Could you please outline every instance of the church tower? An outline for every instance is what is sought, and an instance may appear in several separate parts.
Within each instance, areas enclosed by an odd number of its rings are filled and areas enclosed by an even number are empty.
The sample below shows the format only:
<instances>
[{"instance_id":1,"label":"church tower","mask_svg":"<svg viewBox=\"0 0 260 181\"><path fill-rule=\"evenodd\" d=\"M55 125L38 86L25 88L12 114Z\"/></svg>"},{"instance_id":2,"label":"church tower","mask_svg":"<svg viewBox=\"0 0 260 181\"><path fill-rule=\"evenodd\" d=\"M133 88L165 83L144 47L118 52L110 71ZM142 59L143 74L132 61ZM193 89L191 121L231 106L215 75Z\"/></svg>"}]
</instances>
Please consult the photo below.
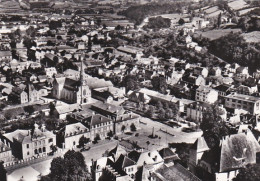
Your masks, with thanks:
<instances>
[{"instance_id":1,"label":"church tower","mask_svg":"<svg viewBox=\"0 0 260 181\"><path fill-rule=\"evenodd\" d=\"M81 56L79 58L80 63L81 61L80 74L80 85L79 89L80 95L80 100L77 101L78 103L83 104L88 103L90 101L91 97L91 92L89 88L85 79L84 72L83 64L83 60Z\"/></svg>"}]
</instances>

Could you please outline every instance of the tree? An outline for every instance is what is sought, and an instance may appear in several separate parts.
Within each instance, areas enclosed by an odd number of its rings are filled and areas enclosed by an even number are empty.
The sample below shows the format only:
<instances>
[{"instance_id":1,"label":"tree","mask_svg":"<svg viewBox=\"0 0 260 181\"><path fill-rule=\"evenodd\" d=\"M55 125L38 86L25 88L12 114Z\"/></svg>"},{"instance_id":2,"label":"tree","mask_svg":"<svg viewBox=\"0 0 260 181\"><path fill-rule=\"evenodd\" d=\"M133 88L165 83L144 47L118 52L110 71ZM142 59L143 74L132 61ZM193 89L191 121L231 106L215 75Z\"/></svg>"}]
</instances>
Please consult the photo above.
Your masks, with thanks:
<instances>
[{"instance_id":1,"label":"tree","mask_svg":"<svg viewBox=\"0 0 260 181\"><path fill-rule=\"evenodd\" d=\"M129 90L134 90L138 88L138 84L137 77L132 75L129 75L125 76L125 77L123 81L123 86L126 87L126 88L127 93Z\"/></svg>"},{"instance_id":2,"label":"tree","mask_svg":"<svg viewBox=\"0 0 260 181\"><path fill-rule=\"evenodd\" d=\"M52 144L50 147L52 151L52 153L54 153L58 150L57 147L57 146Z\"/></svg>"},{"instance_id":3,"label":"tree","mask_svg":"<svg viewBox=\"0 0 260 181\"><path fill-rule=\"evenodd\" d=\"M150 105L148 111L147 110L147 115L152 118L154 115L154 111L155 113L154 108L154 107Z\"/></svg>"},{"instance_id":4,"label":"tree","mask_svg":"<svg viewBox=\"0 0 260 181\"><path fill-rule=\"evenodd\" d=\"M180 24L178 25L182 25L186 23L185 22L183 18L180 18L178 22Z\"/></svg>"},{"instance_id":5,"label":"tree","mask_svg":"<svg viewBox=\"0 0 260 181\"><path fill-rule=\"evenodd\" d=\"M244 168L240 169L240 170L237 176L232 180L235 181L255 181L259 180L260 176L260 164L250 164L248 165Z\"/></svg>"},{"instance_id":6,"label":"tree","mask_svg":"<svg viewBox=\"0 0 260 181\"><path fill-rule=\"evenodd\" d=\"M222 20L222 14L221 12L218 16L217 24L218 28L220 27Z\"/></svg>"},{"instance_id":7,"label":"tree","mask_svg":"<svg viewBox=\"0 0 260 181\"><path fill-rule=\"evenodd\" d=\"M101 140L100 135L97 133L94 139L95 144L96 143L100 140Z\"/></svg>"},{"instance_id":8,"label":"tree","mask_svg":"<svg viewBox=\"0 0 260 181\"><path fill-rule=\"evenodd\" d=\"M121 130L124 134L125 129L126 129L125 125L122 125Z\"/></svg>"},{"instance_id":9,"label":"tree","mask_svg":"<svg viewBox=\"0 0 260 181\"><path fill-rule=\"evenodd\" d=\"M147 151L148 149L149 144L150 146L150 141L148 141L146 142L147 146Z\"/></svg>"},{"instance_id":10,"label":"tree","mask_svg":"<svg viewBox=\"0 0 260 181\"><path fill-rule=\"evenodd\" d=\"M203 116L202 121L200 125L201 130L203 131L203 135L209 147L212 148L217 145L218 145L223 136L225 136L229 134L229 130L227 126L222 120L220 116L222 114L223 114L221 109L219 109L217 104L215 104L207 108L206 111L203 112Z\"/></svg>"},{"instance_id":11,"label":"tree","mask_svg":"<svg viewBox=\"0 0 260 181\"><path fill-rule=\"evenodd\" d=\"M5 163L2 161L0 163L0 175L1 181L7 181L7 177L6 176L7 172L6 169L5 169L3 164Z\"/></svg>"},{"instance_id":12,"label":"tree","mask_svg":"<svg viewBox=\"0 0 260 181\"><path fill-rule=\"evenodd\" d=\"M133 122L130 126L130 130L133 132L137 131L136 130L136 127L134 123Z\"/></svg>"},{"instance_id":13,"label":"tree","mask_svg":"<svg viewBox=\"0 0 260 181\"><path fill-rule=\"evenodd\" d=\"M152 78L152 82L151 82L153 86L154 89L162 93L166 93L167 86L166 79L163 77L156 76Z\"/></svg>"},{"instance_id":14,"label":"tree","mask_svg":"<svg viewBox=\"0 0 260 181\"><path fill-rule=\"evenodd\" d=\"M92 180L90 175L87 171L84 157L80 152L76 152L73 150L69 150L64 154L64 158L58 157L54 158L51 163L50 173L48 175L41 178L41 181L50 181L48 180L56 181L61 180L65 181L78 180L78 176L85 177L87 181L88 181Z\"/></svg>"},{"instance_id":15,"label":"tree","mask_svg":"<svg viewBox=\"0 0 260 181\"><path fill-rule=\"evenodd\" d=\"M159 116L158 114L159 119L165 119L165 111L162 107L159 111Z\"/></svg>"},{"instance_id":16,"label":"tree","mask_svg":"<svg viewBox=\"0 0 260 181\"><path fill-rule=\"evenodd\" d=\"M163 108L163 106L161 102L162 101L157 101L157 109L159 109Z\"/></svg>"},{"instance_id":17,"label":"tree","mask_svg":"<svg viewBox=\"0 0 260 181\"><path fill-rule=\"evenodd\" d=\"M168 108L166 111L165 115L166 119L172 119L174 117L172 109Z\"/></svg>"},{"instance_id":18,"label":"tree","mask_svg":"<svg viewBox=\"0 0 260 181\"><path fill-rule=\"evenodd\" d=\"M82 148L86 145L84 144L87 144L90 140L91 139L87 138L83 135L84 136L80 137L79 142L79 147Z\"/></svg>"},{"instance_id":19,"label":"tree","mask_svg":"<svg viewBox=\"0 0 260 181\"><path fill-rule=\"evenodd\" d=\"M24 111L30 114L31 115L35 110L33 106L26 106L25 108L24 106Z\"/></svg>"},{"instance_id":20,"label":"tree","mask_svg":"<svg viewBox=\"0 0 260 181\"><path fill-rule=\"evenodd\" d=\"M111 129L107 134L107 135L109 138L113 137L113 131Z\"/></svg>"}]
</instances>

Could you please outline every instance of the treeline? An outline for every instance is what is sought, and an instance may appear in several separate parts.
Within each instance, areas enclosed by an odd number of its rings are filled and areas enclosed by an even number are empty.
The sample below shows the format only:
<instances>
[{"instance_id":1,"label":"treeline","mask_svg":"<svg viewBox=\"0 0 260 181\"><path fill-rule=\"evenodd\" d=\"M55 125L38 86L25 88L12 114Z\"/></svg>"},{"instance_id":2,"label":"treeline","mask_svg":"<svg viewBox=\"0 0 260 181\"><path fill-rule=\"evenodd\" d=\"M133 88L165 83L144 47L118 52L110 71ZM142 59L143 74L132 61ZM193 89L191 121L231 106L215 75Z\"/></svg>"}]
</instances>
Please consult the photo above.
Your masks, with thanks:
<instances>
[{"instance_id":1,"label":"treeline","mask_svg":"<svg viewBox=\"0 0 260 181\"><path fill-rule=\"evenodd\" d=\"M157 16L159 17L149 18L149 21L147 25L143 27L146 28L153 29L168 28L171 26L171 20L167 18L164 18L160 16Z\"/></svg>"},{"instance_id":2,"label":"treeline","mask_svg":"<svg viewBox=\"0 0 260 181\"><path fill-rule=\"evenodd\" d=\"M211 53L221 58L230 63L237 63L241 65L242 66L248 66L250 71L255 71L255 70L260 68L260 44L254 43L247 43L242 36L238 33L230 33L230 34L210 42L208 48Z\"/></svg>"},{"instance_id":3,"label":"treeline","mask_svg":"<svg viewBox=\"0 0 260 181\"><path fill-rule=\"evenodd\" d=\"M119 15L123 15L127 17L127 18L131 20L137 25L141 24L144 19L148 16L161 14L174 13L181 13L182 11L182 7L188 3L184 2L177 2L175 3L171 3L161 4L157 3L141 5L136 6L132 6L125 10L118 13Z\"/></svg>"},{"instance_id":4,"label":"treeline","mask_svg":"<svg viewBox=\"0 0 260 181\"><path fill-rule=\"evenodd\" d=\"M260 19L258 17L254 17L250 15L246 16L245 16L241 18L240 19L238 23L238 27L242 29L243 31L247 32L256 31L260 31ZM260 9L259 10L260 12Z\"/></svg>"}]
</instances>

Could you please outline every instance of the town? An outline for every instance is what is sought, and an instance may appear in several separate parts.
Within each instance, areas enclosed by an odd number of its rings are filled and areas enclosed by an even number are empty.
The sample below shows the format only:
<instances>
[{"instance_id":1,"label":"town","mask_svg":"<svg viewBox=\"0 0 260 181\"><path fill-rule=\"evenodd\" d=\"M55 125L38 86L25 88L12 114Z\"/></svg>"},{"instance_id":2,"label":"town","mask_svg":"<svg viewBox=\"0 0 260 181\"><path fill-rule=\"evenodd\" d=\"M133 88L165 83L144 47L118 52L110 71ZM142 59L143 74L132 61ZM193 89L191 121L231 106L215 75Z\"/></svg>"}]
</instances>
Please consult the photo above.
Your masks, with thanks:
<instances>
[{"instance_id":1,"label":"town","mask_svg":"<svg viewBox=\"0 0 260 181\"><path fill-rule=\"evenodd\" d=\"M0 0L0 181L183 181L253 181L260 180L260 61L260 1L248 0L193 0L187 1L153 0Z\"/></svg>"}]
</instances>

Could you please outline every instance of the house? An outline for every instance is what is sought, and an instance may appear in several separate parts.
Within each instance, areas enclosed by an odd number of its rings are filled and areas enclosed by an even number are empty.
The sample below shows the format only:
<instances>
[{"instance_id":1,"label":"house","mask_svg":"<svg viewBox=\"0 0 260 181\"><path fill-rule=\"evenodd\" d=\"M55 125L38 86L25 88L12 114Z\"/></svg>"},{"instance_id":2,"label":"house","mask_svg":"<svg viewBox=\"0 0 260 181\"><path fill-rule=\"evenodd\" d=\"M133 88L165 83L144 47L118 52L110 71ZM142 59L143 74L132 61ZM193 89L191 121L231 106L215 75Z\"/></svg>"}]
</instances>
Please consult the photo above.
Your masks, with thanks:
<instances>
[{"instance_id":1,"label":"house","mask_svg":"<svg viewBox=\"0 0 260 181\"><path fill-rule=\"evenodd\" d=\"M257 85L251 87L249 86L241 85L237 87L236 90L237 93L247 95L252 95L254 93L258 92L258 88Z\"/></svg>"},{"instance_id":2,"label":"house","mask_svg":"<svg viewBox=\"0 0 260 181\"><path fill-rule=\"evenodd\" d=\"M36 102L40 100L40 92L36 89L34 85L30 83L27 83L24 89L22 88L17 87L13 87L12 90L11 94L9 94L8 99L13 102L16 103L22 104L26 103L30 102L28 103Z\"/></svg>"},{"instance_id":3,"label":"house","mask_svg":"<svg viewBox=\"0 0 260 181\"><path fill-rule=\"evenodd\" d=\"M46 130L45 125L41 125L41 129L35 122L33 130L21 130L19 129L15 131L8 133L2 135L2 139L6 140L6 143L10 143L11 149L12 149L12 153L16 158L21 159L27 159L33 157L37 157L46 155L52 151L51 148L52 145L56 145L56 135L54 134L50 131Z\"/></svg>"},{"instance_id":4,"label":"house","mask_svg":"<svg viewBox=\"0 0 260 181\"><path fill-rule=\"evenodd\" d=\"M68 115L72 112L79 110L79 108L80 108L78 104L69 104L67 105L62 105L56 106L53 112L53 114L56 118L64 120L67 118L67 114Z\"/></svg>"},{"instance_id":5,"label":"house","mask_svg":"<svg viewBox=\"0 0 260 181\"><path fill-rule=\"evenodd\" d=\"M121 170L125 171L125 172L129 177L134 178L135 174L137 171L137 167L136 162L132 160L125 155L120 155L118 159L115 161L114 165L115 167L120 169Z\"/></svg>"},{"instance_id":6,"label":"house","mask_svg":"<svg viewBox=\"0 0 260 181\"><path fill-rule=\"evenodd\" d=\"M206 78L207 77L209 72L207 68L203 67L195 67L193 70L193 74L197 76L201 75L202 77Z\"/></svg>"},{"instance_id":7,"label":"house","mask_svg":"<svg viewBox=\"0 0 260 181\"><path fill-rule=\"evenodd\" d=\"M125 96L124 98L125 92L125 88L118 88L110 86L110 87L99 88L95 89L92 90L92 97L96 99L100 100L107 103L112 103L112 101L117 101L124 100Z\"/></svg>"},{"instance_id":8,"label":"house","mask_svg":"<svg viewBox=\"0 0 260 181\"><path fill-rule=\"evenodd\" d=\"M2 161L6 164L12 161L13 160L12 151L10 145L10 143L7 143L6 140L3 139L3 143L0 139L0 162Z\"/></svg>"},{"instance_id":9,"label":"house","mask_svg":"<svg viewBox=\"0 0 260 181\"><path fill-rule=\"evenodd\" d=\"M240 168L242 168L249 164L256 164L256 155L260 153L260 148L259 144L250 130L244 131L246 132L231 135L223 137L219 145L213 148L208 151L204 152L197 166L201 171L200 175L205 179L208 180L225 181L229 181L233 179L238 173Z\"/></svg>"},{"instance_id":10,"label":"house","mask_svg":"<svg viewBox=\"0 0 260 181\"><path fill-rule=\"evenodd\" d=\"M123 107L119 106L111 105L113 104L103 103L96 103L91 106L91 109L98 113L99 114L100 114L106 117L115 121L116 120L118 116L125 114L126 111L125 111Z\"/></svg>"},{"instance_id":11,"label":"house","mask_svg":"<svg viewBox=\"0 0 260 181\"><path fill-rule=\"evenodd\" d=\"M188 84L189 85L194 85L198 86L202 85L206 85L206 81L205 78L203 78L200 74L199 76L191 75L189 76L184 76L182 79L183 82Z\"/></svg>"},{"instance_id":12,"label":"house","mask_svg":"<svg viewBox=\"0 0 260 181\"><path fill-rule=\"evenodd\" d=\"M211 104L215 103L218 99L218 92L215 90L209 87L204 86L200 86L196 91L196 95L195 100L198 101L207 103Z\"/></svg>"},{"instance_id":13,"label":"house","mask_svg":"<svg viewBox=\"0 0 260 181\"><path fill-rule=\"evenodd\" d=\"M203 153L210 150L204 138L205 137L201 137L197 139L192 145L190 149L189 156L188 166L191 171L191 172L195 173L196 172L196 168L199 162L199 161L202 157Z\"/></svg>"},{"instance_id":14,"label":"house","mask_svg":"<svg viewBox=\"0 0 260 181\"><path fill-rule=\"evenodd\" d=\"M205 103L200 103L202 104L193 103L195 104L190 104L187 108L187 119L193 121L197 123L202 122L203 117L203 113L207 110L209 105Z\"/></svg>"},{"instance_id":15,"label":"house","mask_svg":"<svg viewBox=\"0 0 260 181\"><path fill-rule=\"evenodd\" d=\"M103 171L107 165L108 161L110 161L112 160L108 157L103 157L101 158L100 158L95 161L93 161L91 168L91 172L93 180L95 181L99 181Z\"/></svg>"},{"instance_id":16,"label":"house","mask_svg":"<svg viewBox=\"0 0 260 181\"><path fill-rule=\"evenodd\" d=\"M249 74L248 67L238 67L236 70L236 74L237 74L244 77L248 78L249 76Z\"/></svg>"},{"instance_id":17,"label":"house","mask_svg":"<svg viewBox=\"0 0 260 181\"><path fill-rule=\"evenodd\" d=\"M222 71L220 67L213 67L212 69L211 67L210 74L210 75L215 76L221 76L222 72Z\"/></svg>"},{"instance_id":18,"label":"house","mask_svg":"<svg viewBox=\"0 0 260 181\"><path fill-rule=\"evenodd\" d=\"M154 150L155 151L146 151L142 152L132 151L129 153L128 152L128 157L132 160L136 162L136 165L138 169L144 165L145 165L149 166L149 170L152 171L156 170L157 169L161 166L163 165L164 161L160 155L158 151Z\"/></svg>"},{"instance_id":19,"label":"house","mask_svg":"<svg viewBox=\"0 0 260 181\"><path fill-rule=\"evenodd\" d=\"M55 67L47 67L49 68L45 68L45 70L47 78L53 78L56 74L57 76L57 71Z\"/></svg>"},{"instance_id":20,"label":"house","mask_svg":"<svg viewBox=\"0 0 260 181\"><path fill-rule=\"evenodd\" d=\"M171 149L167 147L165 148L163 148L160 150L159 151L160 156L163 158L164 162L164 163L168 163L173 162L177 160L179 160L179 158L177 154Z\"/></svg>"},{"instance_id":21,"label":"house","mask_svg":"<svg viewBox=\"0 0 260 181\"><path fill-rule=\"evenodd\" d=\"M11 51L7 50L3 50L5 51L1 50L0 53L0 62L8 62L12 61L12 55Z\"/></svg>"},{"instance_id":22,"label":"house","mask_svg":"<svg viewBox=\"0 0 260 181\"><path fill-rule=\"evenodd\" d=\"M122 168L118 167L118 164L117 164L110 160L108 160L107 163L106 167L102 170L102 174L99 178L99 181L108 181L106 180L113 181L134 181L134 179L129 176Z\"/></svg>"},{"instance_id":23,"label":"house","mask_svg":"<svg viewBox=\"0 0 260 181\"><path fill-rule=\"evenodd\" d=\"M252 96L235 93L232 93L226 96L225 97L225 106L226 108L235 109L243 109L247 111L252 114L259 114L260 112L260 98Z\"/></svg>"},{"instance_id":24,"label":"house","mask_svg":"<svg viewBox=\"0 0 260 181\"><path fill-rule=\"evenodd\" d=\"M233 90L233 85L223 84L220 85L213 88L217 91L218 91L218 96L220 97L224 97L231 93Z\"/></svg>"},{"instance_id":25,"label":"house","mask_svg":"<svg viewBox=\"0 0 260 181\"><path fill-rule=\"evenodd\" d=\"M111 150L109 151L108 156L112 157L114 160L115 161L122 155L127 155L127 153L126 148L119 144L117 144L117 146Z\"/></svg>"}]
</instances>

